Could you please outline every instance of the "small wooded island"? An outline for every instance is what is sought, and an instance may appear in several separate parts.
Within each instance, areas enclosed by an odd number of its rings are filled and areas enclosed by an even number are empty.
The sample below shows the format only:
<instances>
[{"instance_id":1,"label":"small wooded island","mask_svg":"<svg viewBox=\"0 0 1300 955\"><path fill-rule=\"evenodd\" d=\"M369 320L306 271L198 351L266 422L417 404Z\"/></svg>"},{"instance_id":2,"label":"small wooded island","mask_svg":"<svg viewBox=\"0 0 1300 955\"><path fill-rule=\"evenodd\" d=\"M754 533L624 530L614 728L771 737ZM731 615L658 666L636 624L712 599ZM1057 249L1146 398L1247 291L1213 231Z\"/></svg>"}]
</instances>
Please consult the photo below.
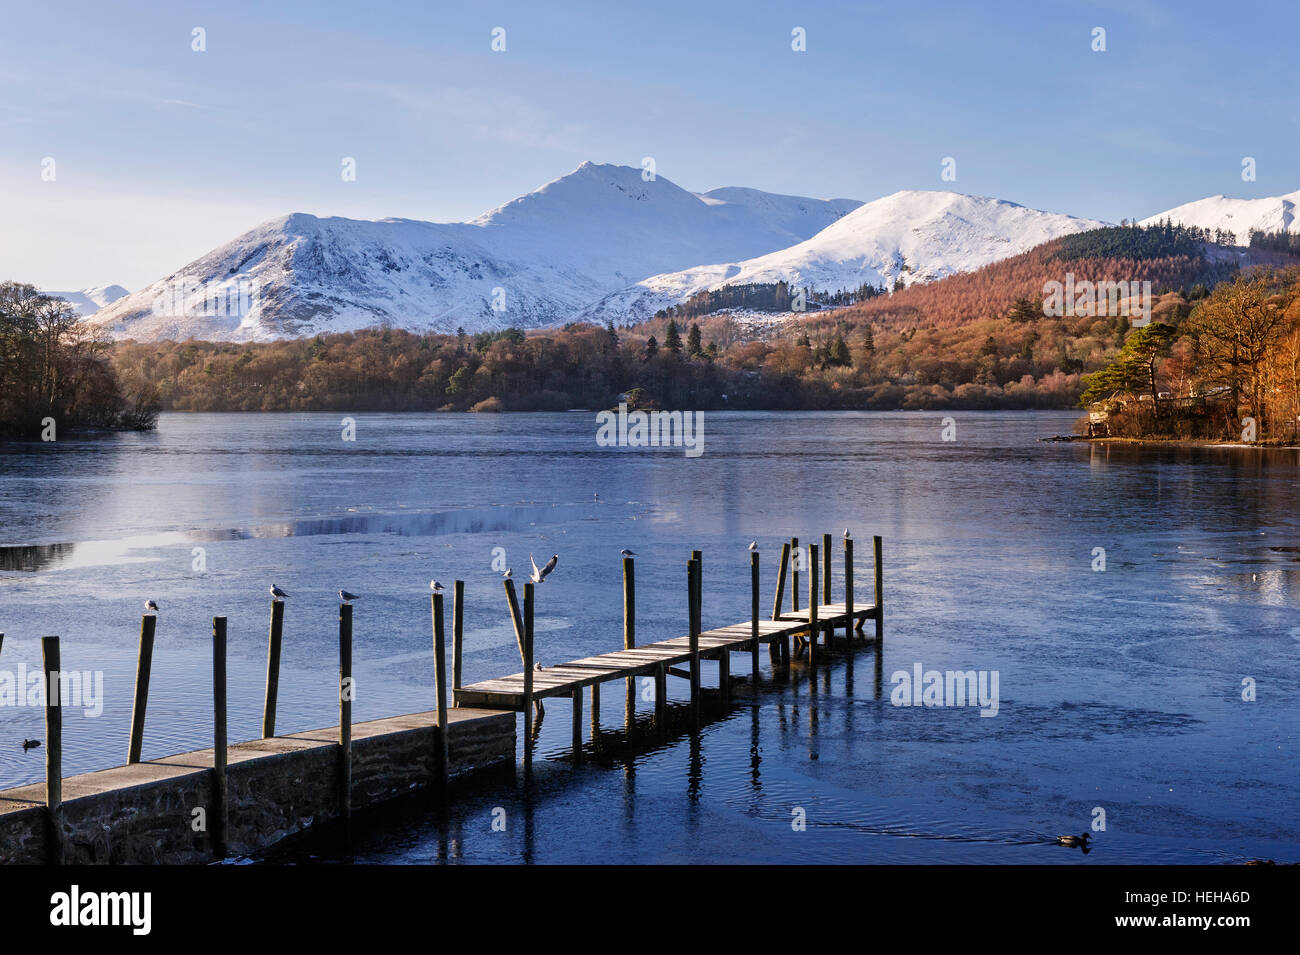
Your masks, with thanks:
<instances>
[{"instance_id":1,"label":"small wooded island","mask_svg":"<svg viewBox=\"0 0 1300 955\"><path fill-rule=\"evenodd\" d=\"M1300 268L1263 268L1244 273L1220 285L1186 314L1132 329L1115 359L1085 379L1087 386L1080 403L1090 411L1078 429L1091 437L1190 439L1276 444L1297 442L1300 410Z\"/></svg>"}]
</instances>

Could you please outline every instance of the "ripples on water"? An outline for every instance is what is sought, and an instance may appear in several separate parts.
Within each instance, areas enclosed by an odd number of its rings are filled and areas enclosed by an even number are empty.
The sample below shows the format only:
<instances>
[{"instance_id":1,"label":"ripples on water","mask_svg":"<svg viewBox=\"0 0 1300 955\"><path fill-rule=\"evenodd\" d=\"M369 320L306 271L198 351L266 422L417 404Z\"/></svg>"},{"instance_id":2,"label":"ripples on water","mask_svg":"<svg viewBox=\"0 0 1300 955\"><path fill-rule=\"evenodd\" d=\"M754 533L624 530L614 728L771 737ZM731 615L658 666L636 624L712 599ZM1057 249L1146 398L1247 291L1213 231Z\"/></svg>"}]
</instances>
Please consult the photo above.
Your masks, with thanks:
<instances>
[{"instance_id":1,"label":"ripples on water","mask_svg":"<svg viewBox=\"0 0 1300 955\"><path fill-rule=\"evenodd\" d=\"M685 632L684 564L691 548L704 550L706 627L748 616L747 542L762 545L764 600L769 601L780 539L842 529L885 535L887 622L883 659L868 648L788 683L767 681L758 696L738 690L726 715L663 743L618 741L623 694L605 688L602 745L578 768L568 762L568 706L552 704L542 725L532 788L483 782L443 814L416 802L358 822L351 846L320 835L270 853L275 860L630 862L773 861L1081 862L1081 854L1050 845L1055 835L1087 829L1095 806L1108 814L1089 862L1299 860L1300 783L1294 770L1300 674L1296 452L1043 444L1036 439L1068 430L1073 413L958 414L958 442L941 442L939 414L709 414L703 455L597 448L592 415L358 415L357 442L343 443L335 415L164 415L159 431L0 449L0 670L39 665L39 635L61 634L65 666L105 672L104 715L65 721L67 772L97 769L124 761L140 603L151 596L161 604L145 758L210 744L210 616L230 617L231 738L258 736L270 582L289 591L279 723L286 732L334 722L336 588L356 591L357 720L428 708L431 697L427 580L467 580L466 681L519 668L493 557L499 547L521 577L530 555L561 554L558 572L538 590L538 654L545 663L621 646L620 547L638 551L638 637L643 643ZM976 709L890 706L891 674L920 662L928 669L999 670L1000 714L982 719ZM16 744L42 732L39 709L0 707L0 786L39 780L44 761ZM857 594L870 593L870 548L859 546ZM1258 701L1241 701L1242 678L1256 680ZM506 832L491 830L493 807L506 810ZM1106 548L1106 572L1091 571L1095 547ZM806 812L806 831L791 830L794 810Z\"/></svg>"}]
</instances>

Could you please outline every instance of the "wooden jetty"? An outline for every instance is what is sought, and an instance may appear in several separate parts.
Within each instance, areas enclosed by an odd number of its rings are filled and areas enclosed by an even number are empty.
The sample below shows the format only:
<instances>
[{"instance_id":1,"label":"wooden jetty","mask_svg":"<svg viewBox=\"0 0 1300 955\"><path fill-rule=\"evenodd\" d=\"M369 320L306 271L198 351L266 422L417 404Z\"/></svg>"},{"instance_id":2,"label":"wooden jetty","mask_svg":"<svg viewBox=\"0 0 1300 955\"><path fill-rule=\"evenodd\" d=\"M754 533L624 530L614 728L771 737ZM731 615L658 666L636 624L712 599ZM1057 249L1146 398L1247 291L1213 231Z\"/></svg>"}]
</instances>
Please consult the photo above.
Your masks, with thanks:
<instances>
[{"instance_id":1,"label":"wooden jetty","mask_svg":"<svg viewBox=\"0 0 1300 955\"><path fill-rule=\"evenodd\" d=\"M855 602L853 539L843 538L843 600L833 601L831 536L801 551L796 537L783 545L770 619L760 619L760 554L750 552L751 619L705 631L702 620L703 553L694 550L687 562L687 635L637 645L634 558L623 558L623 649L543 668L534 667L535 584L525 583L522 606L511 579L503 583L524 669L519 673L462 686L464 581L456 580L453 588L451 690L448 695L443 594L431 594L434 667L433 711L353 726L353 613L349 600L339 606L338 727L306 734L276 735L276 718L284 606L278 597L272 601L261 740L230 745L227 730L226 616L213 617L213 749L156 760L141 759L157 618L147 613L142 620L126 766L70 779L72 800L64 803L60 638L44 636L46 783L0 792L0 863L42 861L195 861L255 850L290 832L330 818L347 821L355 808L426 786L445 797L448 779L503 762L515 751L515 711L524 714L524 768L531 766L534 718L545 698L569 697L573 705L573 758L582 759L584 691L590 690L593 733L599 730L600 684L627 680L626 720L630 729L635 717L634 677L652 676L656 682L654 726L662 734L667 721L667 677L689 681L691 726L700 726L701 660L717 660L721 700L731 692L731 654L748 654L753 685L758 686L761 646L767 645L774 670L789 667L792 658L806 651L810 671L840 641L845 648L864 640L865 621L874 620L874 640L883 640L882 538L873 538L874 590L872 603ZM208 825L201 837L174 811L179 804L204 812ZM800 570L807 570L807 600L800 607ZM261 804L249 794L265 793ZM132 803L131 815L118 811Z\"/></svg>"},{"instance_id":2,"label":"wooden jetty","mask_svg":"<svg viewBox=\"0 0 1300 955\"><path fill-rule=\"evenodd\" d=\"M504 581L522 657L523 672L462 686L453 680L454 705L523 711L525 722L525 761L529 759L528 746L534 709L543 699L568 697L573 701L574 755L581 751L583 691L590 687L594 720L597 716L601 683L654 676L656 715L661 720L666 700L666 678L670 675L689 680L691 709L698 713L700 693L700 660L715 659L719 664L721 690L725 697L731 681L730 660L733 653L749 654L753 678L759 676L759 646L766 644L773 664L789 665L792 640L796 651L807 648L810 664L816 663L819 637L823 653L833 647L835 630L843 629L845 644L860 640L866 620L875 620L875 640L883 639L882 538L874 537L874 602L855 604L853 589L853 539L844 538L844 600L831 603L829 535L824 536L821 549L827 559L818 567L818 544L809 545L808 603L799 610L797 538L783 545L771 618L759 619L759 554L751 553L751 619L708 630L701 630L701 555L697 550L687 562L688 635L639 646L635 645L633 558L624 558L624 649L538 669L534 667L532 621L535 584L524 584L524 613L520 616L513 580ZM783 606L788 570L794 579L789 609Z\"/></svg>"}]
</instances>

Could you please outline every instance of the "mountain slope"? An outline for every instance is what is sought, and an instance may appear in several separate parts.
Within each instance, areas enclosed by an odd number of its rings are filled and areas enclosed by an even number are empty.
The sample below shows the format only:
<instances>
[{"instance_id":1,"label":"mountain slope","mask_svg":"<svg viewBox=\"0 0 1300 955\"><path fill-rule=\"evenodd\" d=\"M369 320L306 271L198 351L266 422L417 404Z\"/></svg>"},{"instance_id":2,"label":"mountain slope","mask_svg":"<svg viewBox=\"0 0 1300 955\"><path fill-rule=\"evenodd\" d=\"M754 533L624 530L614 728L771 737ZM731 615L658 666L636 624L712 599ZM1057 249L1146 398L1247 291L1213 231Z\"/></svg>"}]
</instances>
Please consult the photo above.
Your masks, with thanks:
<instances>
[{"instance_id":1,"label":"mountain slope","mask_svg":"<svg viewBox=\"0 0 1300 955\"><path fill-rule=\"evenodd\" d=\"M1219 195L1184 204L1142 220L1140 224L1149 225L1168 220L1178 225L1193 226L1213 231L1222 230L1234 232L1238 245L1246 245L1249 240L1249 232L1253 229L1265 232L1300 231L1300 222L1297 218L1297 207L1300 203L1300 191L1279 196L1256 199L1234 199Z\"/></svg>"},{"instance_id":2,"label":"mountain slope","mask_svg":"<svg viewBox=\"0 0 1300 955\"><path fill-rule=\"evenodd\" d=\"M192 337L220 340L262 340L385 324L416 330L454 331L536 326L568 321L601 296L657 273L728 258L759 255L807 239L861 204L851 200L818 200L730 188L696 196L662 177L646 182L637 168L585 163L572 173L466 223L441 224L402 219L367 221L293 214L267 222L97 314L94 319L115 337L146 340Z\"/></svg>"},{"instance_id":3,"label":"mountain slope","mask_svg":"<svg viewBox=\"0 0 1300 955\"><path fill-rule=\"evenodd\" d=\"M656 275L607 296L584 314L594 320L635 320L644 318L699 291L732 284L787 282L794 286L828 291L855 289L864 284L892 286L900 278L908 285L971 270L1023 252L1060 235L1101 227L1105 223L1035 210L1005 201L937 191L902 191L863 205L809 239L785 249L743 261L698 266L678 272Z\"/></svg>"}]
</instances>

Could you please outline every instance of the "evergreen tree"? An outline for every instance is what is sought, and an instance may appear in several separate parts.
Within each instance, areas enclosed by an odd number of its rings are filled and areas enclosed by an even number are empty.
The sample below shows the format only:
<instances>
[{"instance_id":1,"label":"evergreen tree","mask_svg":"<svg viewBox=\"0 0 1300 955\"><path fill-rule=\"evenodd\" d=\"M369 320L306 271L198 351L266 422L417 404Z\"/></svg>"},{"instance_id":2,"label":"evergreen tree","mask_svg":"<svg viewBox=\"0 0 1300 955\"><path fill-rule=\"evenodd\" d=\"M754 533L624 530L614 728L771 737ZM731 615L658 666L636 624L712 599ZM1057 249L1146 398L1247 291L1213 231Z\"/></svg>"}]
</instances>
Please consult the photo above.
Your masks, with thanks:
<instances>
[{"instance_id":1,"label":"evergreen tree","mask_svg":"<svg viewBox=\"0 0 1300 955\"><path fill-rule=\"evenodd\" d=\"M646 358L648 359L652 358L657 354L658 348L658 343L656 337L651 334L646 343L645 350Z\"/></svg>"},{"instance_id":2,"label":"evergreen tree","mask_svg":"<svg viewBox=\"0 0 1300 955\"><path fill-rule=\"evenodd\" d=\"M701 333L698 324L692 323L688 332L687 341L687 353L693 357L699 357L702 353L702 346Z\"/></svg>"},{"instance_id":3,"label":"evergreen tree","mask_svg":"<svg viewBox=\"0 0 1300 955\"><path fill-rule=\"evenodd\" d=\"M675 319L670 319L667 329L665 338L664 347L674 354L679 354L682 349L682 343L677 325Z\"/></svg>"}]
</instances>

